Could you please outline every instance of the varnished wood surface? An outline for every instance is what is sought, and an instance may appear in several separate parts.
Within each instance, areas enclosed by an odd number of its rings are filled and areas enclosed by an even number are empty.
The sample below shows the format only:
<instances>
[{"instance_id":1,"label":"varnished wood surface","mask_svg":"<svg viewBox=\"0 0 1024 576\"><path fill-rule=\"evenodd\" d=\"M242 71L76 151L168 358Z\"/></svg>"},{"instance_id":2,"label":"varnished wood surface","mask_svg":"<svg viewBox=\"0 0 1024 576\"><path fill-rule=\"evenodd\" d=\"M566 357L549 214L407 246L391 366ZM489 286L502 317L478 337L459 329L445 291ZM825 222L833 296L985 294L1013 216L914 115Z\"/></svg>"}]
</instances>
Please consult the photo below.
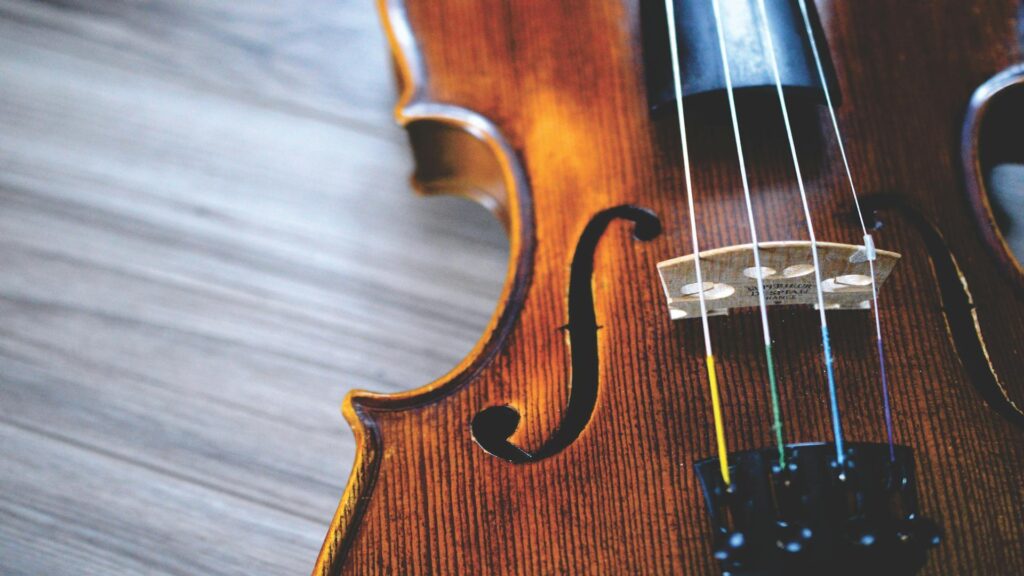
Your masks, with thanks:
<instances>
[{"instance_id":1,"label":"varnished wood surface","mask_svg":"<svg viewBox=\"0 0 1024 576\"><path fill-rule=\"evenodd\" d=\"M412 168L405 136L390 119L395 95L382 32L371 1L52 2L0 1L0 573L5 575L114 574L305 574L311 568L351 466L354 440L338 409L346 390L356 387L382 391L406 390L444 373L468 351L487 323L504 276L507 247L499 225L481 209L460 200L423 200L410 194L406 179Z\"/></svg>"},{"instance_id":2,"label":"varnished wood surface","mask_svg":"<svg viewBox=\"0 0 1024 576\"><path fill-rule=\"evenodd\" d=\"M686 220L679 138L673 118L652 121L643 95L638 1L491 2L472 0L379 0L407 90L397 118L462 125L484 140L505 175L513 263L500 310L479 348L449 375L408 394L349 396L346 413L360 440L357 464L321 554L316 574L417 573L652 573L713 574L711 538L693 463L714 453L698 323L669 322L654 269L658 261L692 252ZM957 140L970 96L978 85L1021 58L1017 1L819 1L845 103L840 114L864 204L877 209L876 245L904 255L884 292L881 309L898 442L915 449L922 512L944 526L947 541L931 555L925 574L1017 574L1024 570L1024 441L1020 360L1024 351L1024 295L1003 279L970 214ZM640 242L623 221L607 228L592 259L598 393L592 417L574 442L558 453L544 452L567 410L577 350L569 300L574 249L597 216L624 204L650 209L663 223L662 235ZM727 113L720 101L688 112L699 230L704 250L750 241ZM712 321L731 450L771 446L770 410L757 314L751 311ZM779 309L771 311L787 436L791 443L832 439L816 315L811 310ZM806 233L777 104L740 110L757 217L764 240L804 239ZM869 314L829 313L847 440L884 442L878 369ZM854 243L861 238L828 120L820 109L794 116L818 239ZM515 464L487 453L473 440L469 425L482 410L507 405L522 417L511 439L525 453L549 457ZM478 163L467 160L447 180L476 179Z\"/></svg>"}]
</instances>

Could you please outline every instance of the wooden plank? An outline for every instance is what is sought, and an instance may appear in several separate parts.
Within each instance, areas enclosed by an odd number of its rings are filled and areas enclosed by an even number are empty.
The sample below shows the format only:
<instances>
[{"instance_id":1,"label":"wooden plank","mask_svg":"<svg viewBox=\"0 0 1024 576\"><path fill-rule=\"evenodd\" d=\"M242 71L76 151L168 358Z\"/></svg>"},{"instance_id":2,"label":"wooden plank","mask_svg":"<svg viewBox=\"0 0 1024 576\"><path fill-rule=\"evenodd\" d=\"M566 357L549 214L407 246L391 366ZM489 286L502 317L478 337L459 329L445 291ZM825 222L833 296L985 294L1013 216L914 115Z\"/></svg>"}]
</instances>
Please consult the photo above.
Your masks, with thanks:
<instances>
[{"instance_id":1,"label":"wooden plank","mask_svg":"<svg viewBox=\"0 0 1024 576\"><path fill-rule=\"evenodd\" d=\"M280 0L180 2L166 0L154 2L39 2L28 0L6 0L0 4L0 19L26 33L19 39L34 46L65 51L112 66L158 76L166 76L234 96L289 107L293 112L321 116L350 123L371 134L390 121L391 74L386 45L372 2L361 0Z\"/></svg>"},{"instance_id":2,"label":"wooden plank","mask_svg":"<svg viewBox=\"0 0 1024 576\"><path fill-rule=\"evenodd\" d=\"M0 553L6 575L62 574L275 574L296 573L307 560L303 551L317 545L312 522L149 469L38 433L0 422L0 481L6 496L0 500Z\"/></svg>"},{"instance_id":3,"label":"wooden plank","mask_svg":"<svg viewBox=\"0 0 1024 576\"><path fill-rule=\"evenodd\" d=\"M448 371L476 341L491 313L505 273L507 245L499 225L483 210L459 199L418 199L407 190L411 166L404 136L390 121L390 75L371 3L152 3L136 6L8 1L0 5L0 449L0 572L15 574L203 573L303 573L309 571L347 476L354 446L337 407L350 387L389 391L415 387ZM340 41L351 53L334 58Z\"/></svg>"}]
</instances>

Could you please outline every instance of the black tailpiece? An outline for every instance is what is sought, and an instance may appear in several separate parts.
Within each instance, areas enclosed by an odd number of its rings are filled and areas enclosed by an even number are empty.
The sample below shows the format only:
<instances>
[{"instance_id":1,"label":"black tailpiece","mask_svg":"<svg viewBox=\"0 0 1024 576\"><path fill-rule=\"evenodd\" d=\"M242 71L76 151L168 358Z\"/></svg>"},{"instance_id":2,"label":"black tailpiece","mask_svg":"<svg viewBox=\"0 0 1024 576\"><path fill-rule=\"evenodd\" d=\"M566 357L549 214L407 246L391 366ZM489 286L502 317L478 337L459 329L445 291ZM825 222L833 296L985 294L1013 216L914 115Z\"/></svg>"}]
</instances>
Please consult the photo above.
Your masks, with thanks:
<instances>
[{"instance_id":1,"label":"black tailpiece","mask_svg":"<svg viewBox=\"0 0 1024 576\"><path fill-rule=\"evenodd\" d=\"M928 549L938 546L942 531L936 523L919 516L912 449L902 446L895 447L895 460L891 460L888 444L855 443L846 445L843 465L837 462L834 444L816 443L787 446L785 467L779 468L777 448L736 453L729 456L732 485L727 488L722 479L717 458L700 461L695 466L703 488L715 535L714 552L725 576L821 575L913 575L924 565Z\"/></svg>"}]
</instances>

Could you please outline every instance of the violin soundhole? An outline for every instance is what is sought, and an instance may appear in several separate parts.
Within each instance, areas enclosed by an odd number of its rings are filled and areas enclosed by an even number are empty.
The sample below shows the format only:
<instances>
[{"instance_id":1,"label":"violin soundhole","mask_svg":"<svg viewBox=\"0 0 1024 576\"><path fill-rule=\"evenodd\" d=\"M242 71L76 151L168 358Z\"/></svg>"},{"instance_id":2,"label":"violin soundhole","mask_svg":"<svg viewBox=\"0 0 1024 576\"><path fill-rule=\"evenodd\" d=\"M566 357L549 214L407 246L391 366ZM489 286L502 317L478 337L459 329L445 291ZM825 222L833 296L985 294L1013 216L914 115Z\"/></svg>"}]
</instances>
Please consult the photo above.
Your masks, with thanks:
<instances>
[{"instance_id":1,"label":"violin soundhole","mask_svg":"<svg viewBox=\"0 0 1024 576\"><path fill-rule=\"evenodd\" d=\"M569 320L561 329L568 332L572 370L568 404L558 427L548 440L535 452L531 453L512 443L509 439L518 427L522 415L514 407L507 405L490 406L477 413L471 421L472 436L476 443L489 454L516 463L536 461L559 453L576 440L591 419L598 395L599 361L597 331L592 284L594 254L601 238L611 223L619 219L634 222L634 239L648 241L658 236L662 229L659 219L650 211L639 207L624 205L605 210L595 215L585 228L576 247L570 270L569 293Z\"/></svg>"}]
</instances>

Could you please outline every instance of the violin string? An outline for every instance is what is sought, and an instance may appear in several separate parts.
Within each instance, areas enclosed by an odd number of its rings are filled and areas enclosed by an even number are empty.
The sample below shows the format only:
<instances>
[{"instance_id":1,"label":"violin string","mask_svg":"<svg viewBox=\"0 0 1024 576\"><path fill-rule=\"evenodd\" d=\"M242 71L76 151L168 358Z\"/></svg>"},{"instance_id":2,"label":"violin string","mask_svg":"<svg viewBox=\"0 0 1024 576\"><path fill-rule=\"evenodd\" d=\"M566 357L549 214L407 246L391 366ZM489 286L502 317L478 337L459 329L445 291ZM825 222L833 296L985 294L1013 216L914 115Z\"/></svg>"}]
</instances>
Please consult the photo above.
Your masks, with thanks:
<instances>
[{"instance_id":1,"label":"violin string","mask_svg":"<svg viewBox=\"0 0 1024 576\"><path fill-rule=\"evenodd\" d=\"M705 353L707 375L711 398L716 440L720 469L723 480L727 486L731 485L728 461L728 456L714 356L711 343L703 278L692 188L692 181L683 106L683 97L673 0L665 0L666 8L678 122L680 132L691 239L693 247L698 298L700 307Z\"/></svg>"},{"instance_id":2,"label":"violin string","mask_svg":"<svg viewBox=\"0 0 1024 576\"><path fill-rule=\"evenodd\" d=\"M805 0L798 0L800 10L823 92L846 174L863 235L871 279L872 298L881 381L885 424L891 461L895 461L895 457L890 399L885 360L878 299L878 294L874 263L876 257L873 240L867 229L858 196L830 92Z\"/></svg>"},{"instance_id":3,"label":"violin string","mask_svg":"<svg viewBox=\"0 0 1024 576\"><path fill-rule=\"evenodd\" d=\"M842 465L845 459L840 414L837 397L832 355L824 300L820 265L815 234L806 191L804 184L786 101L783 90L765 5L765 0L758 0L764 39L767 44L766 52L773 75L784 122L790 151L796 175L803 210L810 241L820 321L823 350L827 379L833 431L838 463Z\"/></svg>"},{"instance_id":4,"label":"violin string","mask_svg":"<svg viewBox=\"0 0 1024 576\"><path fill-rule=\"evenodd\" d=\"M782 419L773 358L772 343L767 312L767 305L763 280L764 272L760 258L760 247L752 204L750 188L747 175L733 87L720 10L719 0L712 0L712 4L724 74L734 137L737 152L749 226L751 234L755 276L758 293L759 306L773 413L773 428L775 433L780 467L785 465L785 446L783 436Z\"/></svg>"}]
</instances>

